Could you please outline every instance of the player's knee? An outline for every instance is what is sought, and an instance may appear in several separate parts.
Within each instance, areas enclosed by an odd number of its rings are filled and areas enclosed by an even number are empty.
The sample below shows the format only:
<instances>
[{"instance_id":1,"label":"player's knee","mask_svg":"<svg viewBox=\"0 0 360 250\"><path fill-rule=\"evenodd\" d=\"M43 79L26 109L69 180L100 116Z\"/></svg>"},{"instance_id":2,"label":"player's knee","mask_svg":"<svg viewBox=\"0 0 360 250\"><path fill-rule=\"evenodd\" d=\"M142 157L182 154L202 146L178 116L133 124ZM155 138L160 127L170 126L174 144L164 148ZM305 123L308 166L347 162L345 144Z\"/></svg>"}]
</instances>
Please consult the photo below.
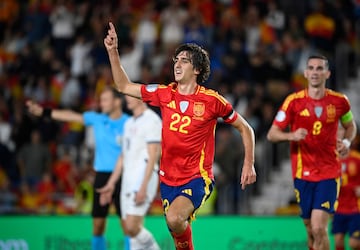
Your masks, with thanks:
<instances>
[{"instance_id":1,"label":"player's knee","mask_svg":"<svg viewBox=\"0 0 360 250\"><path fill-rule=\"evenodd\" d=\"M140 230L137 228L127 228L126 232L126 236L127 235L132 238L135 237L136 237Z\"/></svg>"},{"instance_id":2,"label":"player's knee","mask_svg":"<svg viewBox=\"0 0 360 250\"><path fill-rule=\"evenodd\" d=\"M173 231L179 231L177 230L183 227L184 221L180 216L176 214L171 214L171 213L166 215L166 221L169 228Z\"/></svg>"},{"instance_id":3,"label":"player's knee","mask_svg":"<svg viewBox=\"0 0 360 250\"><path fill-rule=\"evenodd\" d=\"M356 250L360 250L360 239L358 239L350 238L349 240L349 244L350 248Z\"/></svg>"},{"instance_id":4,"label":"player's knee","mask_svg":"<svg viewBox=\"0 0 360 250\"><path fill-rule=\"evenodd\" d=\"M123 225L123 227L124 233L130 237L134 237L140 232L142 225L134 222L135 221L126 221Z\"/></svg>"},{"instance_id":5,"label":"player's knee","mask_svg":"<svg viewBox=\"0 0 360 250\"><path fill-rule=\"evenodd\" d=\"M318 240L322 239L323 237L327 237L327 232L326 228L320 227L312 227L311 229L313 237Z\"/></svg>"}]
</instances>

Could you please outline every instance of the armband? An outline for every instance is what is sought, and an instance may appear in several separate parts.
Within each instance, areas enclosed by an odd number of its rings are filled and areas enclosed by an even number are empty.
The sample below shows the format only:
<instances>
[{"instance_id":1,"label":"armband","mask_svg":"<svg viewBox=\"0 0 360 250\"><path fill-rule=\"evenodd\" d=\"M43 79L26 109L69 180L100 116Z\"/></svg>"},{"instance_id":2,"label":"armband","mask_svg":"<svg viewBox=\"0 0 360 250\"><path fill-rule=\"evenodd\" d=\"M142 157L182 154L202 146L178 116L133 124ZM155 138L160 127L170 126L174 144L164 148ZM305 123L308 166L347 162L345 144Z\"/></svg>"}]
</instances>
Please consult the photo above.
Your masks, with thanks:
<instances>
[{"instance_id":1,"label":"armband","mask_svg":"<svg viewBox=\"0 0 360 250\"><path fill-rule=\"evenodd\" d=\"M342 123L347 123L353 120L353 115L350 109L346 114L343 115L340 119Z\"/></svg>"},{"instance_id":2,"label":"armband","mask_svg":"<svg viewBox=\"0 0 360 250\"><path fill-rule=\"evenodd\" d=\"M52 109L50 108L44 108L42 114L42 118L47 118L51 119Z\"/></svg>"},{"instance_id":3,"label":"armband","mask_svg":"<svg viewBox=\"0 0 360 250\"><path fill-rule=\"evenodd\" d=\"M351 144L350 140L349 140L345 138L345 139L342 140L342 143L346 146L344 147L349 148Z\"/></svg>"}]
</instances>

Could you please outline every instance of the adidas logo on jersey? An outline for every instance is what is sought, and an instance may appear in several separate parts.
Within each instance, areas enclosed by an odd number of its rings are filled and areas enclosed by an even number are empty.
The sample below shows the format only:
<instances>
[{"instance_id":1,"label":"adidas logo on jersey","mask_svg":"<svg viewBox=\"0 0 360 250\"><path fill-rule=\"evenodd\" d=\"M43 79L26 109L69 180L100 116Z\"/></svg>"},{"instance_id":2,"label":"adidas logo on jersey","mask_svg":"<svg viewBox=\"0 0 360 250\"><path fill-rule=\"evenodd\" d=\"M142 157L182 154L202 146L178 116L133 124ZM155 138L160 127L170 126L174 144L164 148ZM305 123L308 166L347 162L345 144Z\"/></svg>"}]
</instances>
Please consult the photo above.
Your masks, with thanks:
<instances>
[{"instance_id":1,"label":"adidas logo on jersey","mask_svg":"<svg viewBox=\"0 0 360 250\"><path fill-rule=\"evenodd\" d=\"M309 109L305 109L300 112L300 116L310 116L310 114L308 110Z\"/></svg>"},{"instance_id":2,"label":"adidas logo on jersey","mask_svg":"<svg viewBox=\"0 0 360 250\"><path fill-rule=\"evenodd\" d=\"M176 109L176 105L174 100L172 101L171 102L167 104L167 108L168 107L172 109Z\"/></svg>"}]
</instances>

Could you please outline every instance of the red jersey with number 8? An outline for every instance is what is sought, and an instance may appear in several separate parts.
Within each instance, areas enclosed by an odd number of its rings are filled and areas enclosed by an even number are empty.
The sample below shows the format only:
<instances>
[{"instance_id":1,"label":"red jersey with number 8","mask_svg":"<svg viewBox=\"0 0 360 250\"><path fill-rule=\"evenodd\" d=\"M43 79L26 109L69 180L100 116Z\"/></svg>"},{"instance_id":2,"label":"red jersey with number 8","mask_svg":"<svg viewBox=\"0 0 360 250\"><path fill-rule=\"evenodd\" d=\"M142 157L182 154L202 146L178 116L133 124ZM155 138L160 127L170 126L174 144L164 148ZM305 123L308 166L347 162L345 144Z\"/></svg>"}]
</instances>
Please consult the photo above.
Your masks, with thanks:
<instances>
[{"instance_id":1,"label":"red jersey with number 8","mask_svg":"<svg viewBox=\"0 0 360 250\"><path fill-rule=\"evenodd\" d=\"M160 108L163 122L162 133L162 148L159 173L160 177L160 181L168 185L175 186L183 185L193 179L201 177L210 179L214 179L212 168L214 156L215 144L215 128L219 117L223 118L225 122L230 123L234 121L237 117L237 113L233 111L232 105L221 96L217 92L198 85L194 94L188 95L183 95L177 92L177 83L172 83L168 85L160 85L154 84L146 85L142 85L141 92L143 101Z\"/></svg>"},{"instance_id":2,"label":"red jersey with number 8","mask_svg":"<svg viewBox=\"0 0 360 250\"><path fill-rule=\"evenodd\" d=\"M309 181L316 181L340 177L341 172L339 159L336 151L337 131L340 118L350 110L350 104L346 96L340 93L327 89L324 97L318 100L308 96L307 88L289 95L280 108L274 120L273 124L283 129L289 126L291 131L295 131L299 128L305 128L308 132L304 140L290 142L290 151L291 157L293 178L303 179Z\"/></svg>"}]
</instances>

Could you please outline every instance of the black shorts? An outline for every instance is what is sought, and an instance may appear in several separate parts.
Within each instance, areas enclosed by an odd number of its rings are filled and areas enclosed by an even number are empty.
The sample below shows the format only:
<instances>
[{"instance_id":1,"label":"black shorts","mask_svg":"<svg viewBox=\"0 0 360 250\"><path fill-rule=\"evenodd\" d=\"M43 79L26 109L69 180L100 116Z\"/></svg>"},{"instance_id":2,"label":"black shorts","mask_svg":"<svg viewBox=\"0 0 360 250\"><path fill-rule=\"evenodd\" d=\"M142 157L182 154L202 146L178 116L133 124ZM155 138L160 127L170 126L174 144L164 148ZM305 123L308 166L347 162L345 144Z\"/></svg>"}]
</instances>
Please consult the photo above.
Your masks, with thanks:
<instances>
[{"instance_id":1,"label":"black shorts","mask_svg":"<svg viewBox=\"0 0 360 250\"><path fill-rule=\"evenodd\" d=\"M95 190L102 187L107 183L107 182L111 174L112 173L104 172L96 172L94 184L94 194L92 208L92 217L100 218L104 218L108 215L109 209L110 204L103 206L100 205L100 194ZM120 190L121 184L120 186L121 181L119 180L116 184L114 194L113 192L113 197L112 201L115 206L117 215L121 217L120 204Z\"/></svg>"}]
</instances>

